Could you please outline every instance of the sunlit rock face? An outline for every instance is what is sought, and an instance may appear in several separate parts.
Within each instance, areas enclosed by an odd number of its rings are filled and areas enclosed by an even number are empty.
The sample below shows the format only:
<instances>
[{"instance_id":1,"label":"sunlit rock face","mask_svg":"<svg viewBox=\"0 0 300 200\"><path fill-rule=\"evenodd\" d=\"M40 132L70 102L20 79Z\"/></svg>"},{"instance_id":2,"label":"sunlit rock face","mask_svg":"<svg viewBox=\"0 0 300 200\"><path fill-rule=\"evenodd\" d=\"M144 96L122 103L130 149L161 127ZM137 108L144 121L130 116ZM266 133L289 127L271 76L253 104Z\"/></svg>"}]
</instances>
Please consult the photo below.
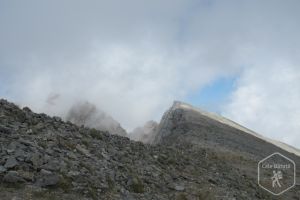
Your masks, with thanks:
<instances>
[{"instance_id":1,"label":"sunlit rock face","mask_svg":"<svg viewBox=\"0 0 300 200\"><path fill-rule=\"evenodd\" d=\"M120 124L110 116L103 111L98 109L96 106L90 103L86 102L82 103L75 104L69 111L67 115L66 120L71 122L77 125L81 126L83 125L90 128L93 128L104 131L108 131L109 133L118 135L122 136L126 136L127 135L126 131L122 128Z\"/></svg>"}]
</instances>

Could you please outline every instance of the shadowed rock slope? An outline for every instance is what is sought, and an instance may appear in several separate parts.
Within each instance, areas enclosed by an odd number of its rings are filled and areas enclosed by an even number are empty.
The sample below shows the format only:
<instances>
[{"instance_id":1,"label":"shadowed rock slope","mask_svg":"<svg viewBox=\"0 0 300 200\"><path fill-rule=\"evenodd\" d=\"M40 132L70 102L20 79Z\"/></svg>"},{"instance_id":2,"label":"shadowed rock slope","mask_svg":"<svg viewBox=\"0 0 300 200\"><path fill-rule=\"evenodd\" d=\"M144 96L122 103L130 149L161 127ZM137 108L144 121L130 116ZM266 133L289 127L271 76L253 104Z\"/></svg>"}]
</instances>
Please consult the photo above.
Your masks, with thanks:
<instances>
[{"instance_id":1,"label":"shadowed rock slope","mask_svg":"<svg viewBox=\"0 0 300 200\"><path fill-rule=\"evenodd\" d=\"M49 200L55 199L154 199L197 200L208 199L276 199L272 196L258 187L256 176L256 166L259 159L274 151L282 152L292 158L299 164L299 158L282 150L275 146L236 129L219 123L204 117L187 119L182 118L184 115L180 109L172 114L171 127L171 132L157 139L157 145L145 145L139 142L131 141L127 138L91 129L80 127L56 117L52 118L44 114L38 114L31 112L29 108L20 109L16 105L0 99L0 200L37 199ZM282 199L299 199L298 188L294 188L282 196Z\"/></svg>"}]
</instances>

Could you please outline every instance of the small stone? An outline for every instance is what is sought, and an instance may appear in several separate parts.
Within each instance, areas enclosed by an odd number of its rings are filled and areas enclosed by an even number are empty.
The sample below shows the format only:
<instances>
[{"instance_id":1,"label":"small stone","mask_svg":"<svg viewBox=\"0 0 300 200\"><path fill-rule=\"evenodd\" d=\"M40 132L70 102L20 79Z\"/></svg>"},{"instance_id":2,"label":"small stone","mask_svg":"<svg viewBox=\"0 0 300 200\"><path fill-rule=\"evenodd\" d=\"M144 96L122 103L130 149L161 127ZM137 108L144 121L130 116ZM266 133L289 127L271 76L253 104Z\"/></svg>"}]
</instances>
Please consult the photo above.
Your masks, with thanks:
<instances>
[{"instance_id":1,"label":"small stone","mask_svg":"<svg viewBox=\"0 0 300 200\"><path fill-rule=\"evenodd\" d=\"M0 174L6 172L7 170L4 166L0 165Z\"/></svg>"},{"instance_id":2,"label":"small stone","mask_svg":"<svg viewBox=\"0 0 300 200\"><path fill-rule=\"evenodd\" d=\"M24 139L20 139L19 141L20 143L25 145L26 146L34 146L34 143L30 141Z\"/></svg>"},{"instance_id":3,"label":"small stone","mask_svg":"<svg viewBox=\"0 0 300 200\"><path fill-rule=\"evenodd\" d=\"M24 179L19 176L18 172L14 171L9 171L4 177L4 179L3 177L4 182L11 183L24 182Z\"/></svg>"},{"instance_id":4,"label":"small stone","mask_svg":"<svg viewBox=\"0 0 300 200\"><path fill-rule=\"evenodd\" d=\"M77 144L76 146L76 150L83 154L84 155L88 157L91 157L91 155L88 150L82 147L81 145Z\"/></svg>"},{"instance_id":5,"label":"small stone","mask_svg":"<svg viewBox=\"0 0 300 200\"><path fill-rule=\"evenodd\" d=\"M15 157L18 158L25 158L27 155L23 150L19 149L17 149L15 153Z\"/></svg>"},{"instance_id":6,"label":"small stone","mask_svg":"<svg viewBox=\"0 0 300 200\"><path fill-rule=\"evenodd\" d=\"M69 158L73 159L77 159L77 156L72 152L68 152L67 155Z\"/></svg>"},{"instance_id":7,"label":"small stone","mask_svg":"<svg viewBox=\"0 0 300 200\"><path fill-rule=\"evenodd\" d=\"M8 146L6 150L7 153L9 154L13 153L16 149L18 145L18 143L14 141L12 142L8 145Z\"/></svg>"},{"instance_id":8,"label":"small stone","mask_svg":"<svg viewBox=\"0 0 300 200\"><path fill-rule=\"evenodd\" d=\"M50 160L49 162L41 166L41 168L49 171L55 171L59 170L59 169L61 165L59 161L55 160Z\"/></svg>"},{"instance_id":9,"label":"small stone","mask_svg":"<svg viewBox=\"0 0 300 200\"><path fill-rule=\"evenodd\" d=\"M185 187L180 185L175 185L174 189L177 191L184 191L185 189Z\"/></svg>"},{"instance_id":10,"label":"small stone","mask_svg":"<svg viewBox=\"0 0 300 200\"><path fill-rule=\"evenodd\" d=\"M12 133L11 129L8 128L1 125L0 126L0 133L9 134L11 134Z\"/></svg>"},{"instance_id":11,"label":"small stone","mask_svg":"<svg viewBox=\"0 0 300 200\"><path fill-rule=\"evenodd\" d=\"M30 108L28 107L23 107L23 111L28 112L32 112Z\"/></svg>"},{"instance_id":12,"label":"small stone","mask_svg":"<svg viewBox=\"0 0 300 200\"><path fill-rule=\"evenodd\" d=\"M41 187L53 186L58 184L60 180L60 177L56 174L51 174L49 175L45 175L41 178L38 180L37 184Z\"/></svg>"},{"instance_id":13,"label":"small stone","mask_svg":"<svg viewBox=\"0 0 300 200\"><path fill-rule=\"evenodd\" d=\"M32 134L33 133L32 129L28 129L26 132L26 134Z\"/></svg>"},{"instance_id":14,"label":"small stone","mask_svg":"<svg viewBox=\"0 0 300 200\"><path fill-rule=\"evenodd\" d=\"M67 175L67 177L75 177L81 174L79 173L81 172L75 171L69 171Z\"/></svg>"},{"instance_id":15,"label":"small stone","mask_svg":"<svg viewBox=\"0 0 300 200\"><path fill-rule=\"evenodd\" d=\"M34 168L38 168L41 164L42 165L43 162L42 157L40 154L36 153L32 154L26 159L27 162L31 162L32 163Z\"/></svg>"},{"instance_id":16,"label":"small stone","mask_svg":"<svg viewBox=\"0 0 300 200\"><path fill-rule=\"evenodd\" d=\"M40 122L36 125L35 125L34 129L38 131L43 129L45 126L43 123Z\"/></svg>"},{"instance_id":17,"label":"small stone","mask_svg":"<svg viewBox=\"0 0 300 200\"><path fill-rule=\"evenodd\" d=\"M18 171L19 176L28 181L33 181L34 179L34 173L33 172L20 170L21 171Z\"/></svg>"},{"instance_id":18,"label":"small stone","mask_svg":"<svg viewBox=\"0 0 300 200\"><path fill-rule=\"evenodd\" d=\"M57 122L61 122L62 120L60 117L56 116L54 116L53 119Z\"/></svg>"},{"instance_id":19,"label":"small stone","mask_svg":"<svg viewBox=\"0 0 300 200\"><path fill-rule=\"evenodd\" d=\"M18 165L18 164L17 160L13 157L9 157L6 162L4 166L6 169L9 169L14 167Z\"/></svg>"},{"instance_id":20,"label":"small stone","mask_svg":"<svg viewBox=\"0 0 300 200\"><path fill-rule=\"evenodd\" d=\"M55 154L54 153L53 149L49 148L47 148L46 151L47 154L51 155Z\"/></svg>"},{"instance_id":21,"label":"small stone","mask_svg":"<svg viewBox=\"0 0 300 200\"><path fill-rule=\"evenodd\" d=\"M127 183L127 185L129 185L132 192L137 193L144 193L144 186L142 182L139 178L135 177L131 177L131 179L130 177Z\"/></svg>"},{"instance_id":22,"label":"small stone","mask_svg":"<svg viewBox=\"0 0 300 200\"><path fill-rule=\"evenodd\" d=\"M14 152L14 150L12 149L8 149L6 150L7 154L10 154Z\"/></svg>"},{"instance_id":23,"label":"small stone","mask_svg":"<svg viewBox=\"0 0 300 200\"><path fill-rule=\"evenodd\" d=\"M39 172L43 175L51 175L52 173L53 172L43 169Z\"/></svg>"}]
</instances>

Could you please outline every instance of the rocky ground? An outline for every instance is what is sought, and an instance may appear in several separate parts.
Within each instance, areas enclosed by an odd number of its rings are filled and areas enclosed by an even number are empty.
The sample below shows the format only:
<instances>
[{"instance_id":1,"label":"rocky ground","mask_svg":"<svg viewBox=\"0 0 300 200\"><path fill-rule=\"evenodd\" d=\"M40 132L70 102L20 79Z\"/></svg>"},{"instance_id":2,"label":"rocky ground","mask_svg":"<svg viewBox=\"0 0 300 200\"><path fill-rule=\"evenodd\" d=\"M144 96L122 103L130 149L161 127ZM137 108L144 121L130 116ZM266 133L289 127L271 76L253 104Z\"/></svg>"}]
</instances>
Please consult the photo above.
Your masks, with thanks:
<instances>
[{"instance_id":1,"label":"rocky ground","mask_svg":"<svg viewBox=\"0 0 300 200\"><path fill-rule=\"evenodd\" d=\"M258 187L256 175L257 160L264 155L253 156L257 150L267 148L277 148L266 144L248 152L246 148L236 147L236 141L229 145L221 145L227 141L221 137L212 147L213 137L204 132L196 134L199 124L178 126L173 124L174 134L170 134L155 145L145 144L138 142L131 141L127 138L96 130L77 126L69 122L64 122L60 118L34 113L28 108L21 109L15 105L4 100L0 100L0 200L39 199L43 200L68 199L126 199L130 200L139 199L170 199L178 200L229 199L233 200L248 199L300 199L299 188L296 187L279 198L271 195ZM218 138L224 128L207 121L206 126L202 126L202 130L210 130L210 135L215 133ZM183 135L178 135L183 130L189 136L185 140ZM260 141L254 145L262 145Z\"/></svg>"}]
</instances>

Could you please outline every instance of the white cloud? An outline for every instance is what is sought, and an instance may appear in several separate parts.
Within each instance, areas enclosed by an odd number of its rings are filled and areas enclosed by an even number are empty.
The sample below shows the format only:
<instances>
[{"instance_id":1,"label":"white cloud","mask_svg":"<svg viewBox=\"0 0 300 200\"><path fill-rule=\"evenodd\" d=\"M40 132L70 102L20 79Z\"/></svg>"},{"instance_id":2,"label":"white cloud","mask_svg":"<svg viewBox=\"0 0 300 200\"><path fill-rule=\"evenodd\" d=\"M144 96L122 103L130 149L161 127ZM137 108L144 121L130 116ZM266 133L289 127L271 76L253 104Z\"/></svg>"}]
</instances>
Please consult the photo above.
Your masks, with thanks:
<instances>
[{"instance_id":1,"label":"white cloud","mask_svg":"<svg viewBox=\"0 0 300 200\"><path fill-rule=\"evenodd\" d=\"M137 45L121 44L107 45L104 47L98 47L101 45L96 44L89 54L76 63L65 63L57 65L53 67L49 66L45 63L31 62L31 66L18 71L22 74L18 82L14 83L12 90L13 95L22 105L29 105L35 110L39 112L46 112L50 114L60 115L64 115L69 108L76 102L87 100L95 104L100 108L109 113L126 127L130 129L152 118L159 119L162 113L171 103L175 99L184 97L187 93L195 88L208 82L223 72L219 67L207 68L199 66L194 66L194 56L186 55L182 51L176 52L169 52L163 48L159 48L154 44ZM58 97L49 104L49 100L54 96ZM44 66L44 68L32 67L33 65Z\"/></svg>"},{"instance_id":2,"label":"white cloud","mask_svg":"<svg viewBox=\"0 0 300 200\"><path fill-rule=\"evenodd\" d=\"M75 1L71 0L59 1L39 1L29 0L25 2L13 1L0 1L0 84L0 92L4 97L24 105L29 105L36 111L62 115L76 102L87 100L110 114L126 128L131 129L151 119L158 119L173 99L183 99L189 93L198 91L208 83L223 76L241 74L232 100L228 105L224 105L226 114L248 126L272 137L285 137L286 142L292 141L299 129L297 121L299 95L296 95L300 85L296 76L299 71L300 40L299 1L279 1L275 0L265 1L256 0L250 1L233 0L229 1L186 0L144 1L135 0L123 1ZM279 123L281 118L274 116L285 116L290 118L285 125ZM263 129L261 124L262 120L267 125ZM284 94L275 99L275 94Z\"/></svg>"},{"instance_id":3,"label":"white cloud","mask_svg":"<svg viewBox=\"0 0 300 200\"><path fill-rule=\"evenodd\" d=\"M300 106L299 102L300 98L300 68L288 62L265 63L269 66L256 65L245 69L238 82L236 91L232 94L231 101L228 105L225 106L224 115L264 135L287 143L299 147L300 141L299 133L300 127Z\"/></svg>"}]
</instances>

